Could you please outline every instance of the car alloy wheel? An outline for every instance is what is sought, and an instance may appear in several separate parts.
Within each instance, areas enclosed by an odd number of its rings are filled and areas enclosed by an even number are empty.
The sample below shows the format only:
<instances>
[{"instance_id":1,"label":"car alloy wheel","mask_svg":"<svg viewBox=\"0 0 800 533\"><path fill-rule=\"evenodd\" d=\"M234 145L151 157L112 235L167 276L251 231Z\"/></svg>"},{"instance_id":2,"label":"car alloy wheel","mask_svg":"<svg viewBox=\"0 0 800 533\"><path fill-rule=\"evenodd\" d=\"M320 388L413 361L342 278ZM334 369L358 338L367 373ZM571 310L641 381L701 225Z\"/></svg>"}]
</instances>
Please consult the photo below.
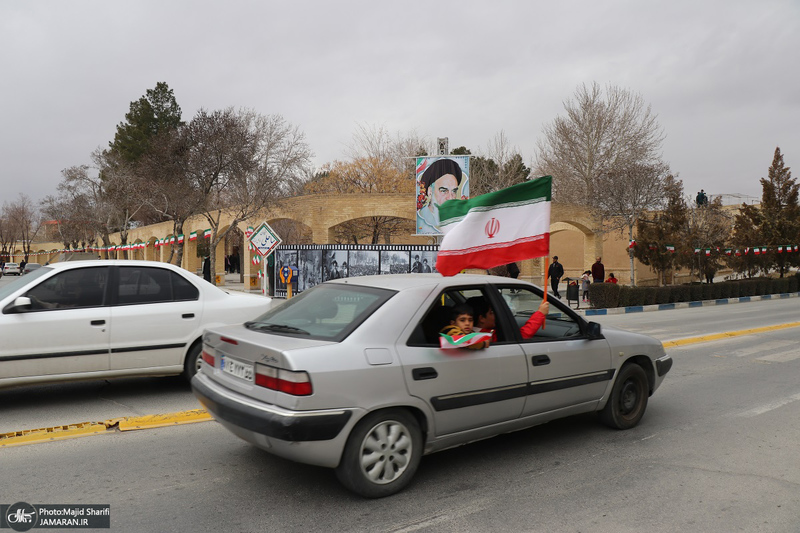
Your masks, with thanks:
<instances>
[{"instance_id":1,"label":"car alloy wheel","mask_svg":"<svg viewBox=\"0 0 800 533\"><path fill-rule=\"evenodd\" d=\"M407 412L400 410L389 410L370 414L355 427L348 440L342 460L337 470L337 476L346 487L363 496L371 498L383 497L396 493L408 484L416 471L422 454L422 435L416 419Z\"/></svg>"}]
</instances>

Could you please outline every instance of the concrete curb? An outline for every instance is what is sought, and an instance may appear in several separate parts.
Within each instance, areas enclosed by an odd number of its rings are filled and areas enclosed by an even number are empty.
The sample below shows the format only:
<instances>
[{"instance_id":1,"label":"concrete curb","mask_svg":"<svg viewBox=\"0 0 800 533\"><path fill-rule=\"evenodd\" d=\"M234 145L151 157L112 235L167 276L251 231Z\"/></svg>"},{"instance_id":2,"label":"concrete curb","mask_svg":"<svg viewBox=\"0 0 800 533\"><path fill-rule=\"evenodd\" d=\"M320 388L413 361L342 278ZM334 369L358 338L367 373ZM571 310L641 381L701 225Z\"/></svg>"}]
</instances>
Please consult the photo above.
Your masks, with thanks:
<instances>
[{"instance_id":1,"label":"concrete curb","mask_svg":"<svg viewBox=\"0 0 800 533\"><path fill-rule=\"evenodd\" d=\"M741 303L752 302L764 300L780 299L800 297L800 292L786 293L758 296L752 296L712 300L685 302L639 306L635 306L605 309L572 309L577 313L584 316L606 315L671 310L676 309L703 307Z\"/></svg>"},{"instance_id":2,"label":"concrete curb","mask_svg":"<svg viewBox=\"0 0 800 533\"><path fill-rule=\"evenodd\" d=\"M104 434L116 431L126 431L148 429L192 423L210 421L214 419L203 409L196 409L182 412L134 417L115 418L100 422L90 422L19 431L4 434L0 434L0 448L47 442L100 434Z\"/></svg>"}]
</instances>

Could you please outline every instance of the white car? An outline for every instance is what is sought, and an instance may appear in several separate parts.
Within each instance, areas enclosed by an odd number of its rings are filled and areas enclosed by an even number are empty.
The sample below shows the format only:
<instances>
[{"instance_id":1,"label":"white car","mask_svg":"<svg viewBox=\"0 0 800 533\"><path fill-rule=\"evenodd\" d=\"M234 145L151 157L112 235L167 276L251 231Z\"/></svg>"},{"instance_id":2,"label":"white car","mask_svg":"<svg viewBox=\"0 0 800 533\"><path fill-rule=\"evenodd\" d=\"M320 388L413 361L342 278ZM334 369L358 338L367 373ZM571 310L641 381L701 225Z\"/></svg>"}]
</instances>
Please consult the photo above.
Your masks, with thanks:
<instances>
[{"instance_id":1,"label":"white car","mask_svg":"<svg viewBox=\"0 0 800 533\"><path fill-rule=\"evenodd\" d=\"M255 318L270 308L271 300L262 296L227 292L176 266L161 262L112 260L65 262L44 266L0 288L0 388L37 383L130 376L184 374L190 380L200 364L201 339L204 328L240 323Z\"/></svg>"},{"instance_id":2,"label":"white car","mask_svg":"<svg viewBox=\"0 0 800 533\"><path fill-rule=\"evenodd\" d=\"M19 264L17 263L9 262L4 265L2 272L3 275L15 275L19 276L21 274Z\"/></svg>"}]
</instances>

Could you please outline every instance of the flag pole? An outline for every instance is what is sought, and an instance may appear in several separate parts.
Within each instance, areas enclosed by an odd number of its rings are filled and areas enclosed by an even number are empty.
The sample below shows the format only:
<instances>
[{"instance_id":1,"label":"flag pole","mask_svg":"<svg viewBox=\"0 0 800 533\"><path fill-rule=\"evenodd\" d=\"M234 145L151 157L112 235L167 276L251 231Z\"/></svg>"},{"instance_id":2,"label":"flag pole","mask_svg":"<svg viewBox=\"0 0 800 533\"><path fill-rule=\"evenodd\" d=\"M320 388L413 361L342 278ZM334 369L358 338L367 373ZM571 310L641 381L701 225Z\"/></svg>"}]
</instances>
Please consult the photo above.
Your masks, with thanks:
<instances>
[{"instance_id":1,"label":"flag pole","mask_svg":"<svg viewBox=\"0 0 800 533\"><path fill-rule=\"evenodd\" d=\"M548 295L547 288L549 276L549 266L545 260L545 265L548 266L548 267L545 273L545 283L543 288L544 292L544 295L543 302L547 302ZM546 325L546 320L542 322L542 324L541 329L544 330Z\"/></svg>"}]
</instances>

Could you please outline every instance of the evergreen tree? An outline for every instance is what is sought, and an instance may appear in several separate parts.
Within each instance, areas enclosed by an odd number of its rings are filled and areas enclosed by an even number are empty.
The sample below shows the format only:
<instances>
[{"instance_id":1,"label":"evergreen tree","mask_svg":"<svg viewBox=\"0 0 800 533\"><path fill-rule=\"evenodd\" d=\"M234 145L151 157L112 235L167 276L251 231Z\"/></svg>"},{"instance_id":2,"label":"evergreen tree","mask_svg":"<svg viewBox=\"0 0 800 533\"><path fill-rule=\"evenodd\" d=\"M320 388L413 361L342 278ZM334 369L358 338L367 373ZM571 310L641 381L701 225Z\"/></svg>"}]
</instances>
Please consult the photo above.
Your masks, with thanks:
<instances>
[{"instance_id":1,"label":"evergreen tree","mask_svg":"<svg viewBox=\"0 0 800 533\"><path fill-rule=\"evenodd\" d=\"M676 179L672 176L667 176L665 180L665 206L663 210L655 212L651 217L637 220L637 240L633 249L634 257L642 263L650 267L659 277L660 286L667 283L667 276L675 267L677 254L684 254L689 250L682 243L681 231L687 225L687 206L684 198L682 181Z\"/></svg>"},{"instance_id":2,"label":"evergreen tree","mask_svg":"<svg viewBox=\"0 0 800 533\"><path fill-rule=\"evenodd\" d=\"M175 99L173 92L165 82L158 82L154 89L148 89L145 95L138 100L131 103L129 112L125 115L126 121L119 124L113 141L109 142L110 149L117 153L124 161L136 163L149 148L151 139L160 133L178 128L182 124L181 117L181 109Z\"/></svg>"},{"instance_id":3,"label":"evergreen tree","mask_svg":"<svg viewBox=\"0 0 800 533\"><path fill-rule=\"evenodd\" d=\"M798 204L798 191L800 187L791 176L790 168L786 167L779 147L776 147L772 164L768 170L768 177L760 180L762 187L762 199L761 203L762 221L761 231L765 244L768 248L767 254L763 257L768 267L776 267L783 278L789 266L798 264L795 254L777 253L777 247L797 243L800 232L800 204Z\"/></svg>"},{"instance_id":4,"label":"evergreen tree","mask_svg":"<svg viewBox=\"0 0 800 533\"><path fill-rule=\"evenodd\" d=\"M799 254L778 252L778 247L797 244L800 239L800 205L798 195L800 187L791 176L790 168L786 167L779 147L776 147L772 164L768 170L768 177L760 180L762 187L762 198L760 207L743 205L736 217L734 228L734 241L742 250L742 256L731 261L732 266L740 272L746 272L751 276L759 269L768 272L773 268L777 269L782 278L790 267L800 264ZM757 256L751 252L744 256L744 248L766 247L768 251Z\"/></svg>"},{"instance_id":5,"label":"evergreen tree","mask_svg":"<svg viewBox=\"0 0 800 533\"><path fill-rule=\"evenodd\" d=\"M732 222L731 217L724 211L720 196L709 203L687 209L686 222L680 234L680 241L685 248L676 258L676 263L680 266L688 267L692 274L697 273L701 280L711 281L716 273L723 267L722 260L725 248L729 245Z\"/></svg>"}]
</instances>

